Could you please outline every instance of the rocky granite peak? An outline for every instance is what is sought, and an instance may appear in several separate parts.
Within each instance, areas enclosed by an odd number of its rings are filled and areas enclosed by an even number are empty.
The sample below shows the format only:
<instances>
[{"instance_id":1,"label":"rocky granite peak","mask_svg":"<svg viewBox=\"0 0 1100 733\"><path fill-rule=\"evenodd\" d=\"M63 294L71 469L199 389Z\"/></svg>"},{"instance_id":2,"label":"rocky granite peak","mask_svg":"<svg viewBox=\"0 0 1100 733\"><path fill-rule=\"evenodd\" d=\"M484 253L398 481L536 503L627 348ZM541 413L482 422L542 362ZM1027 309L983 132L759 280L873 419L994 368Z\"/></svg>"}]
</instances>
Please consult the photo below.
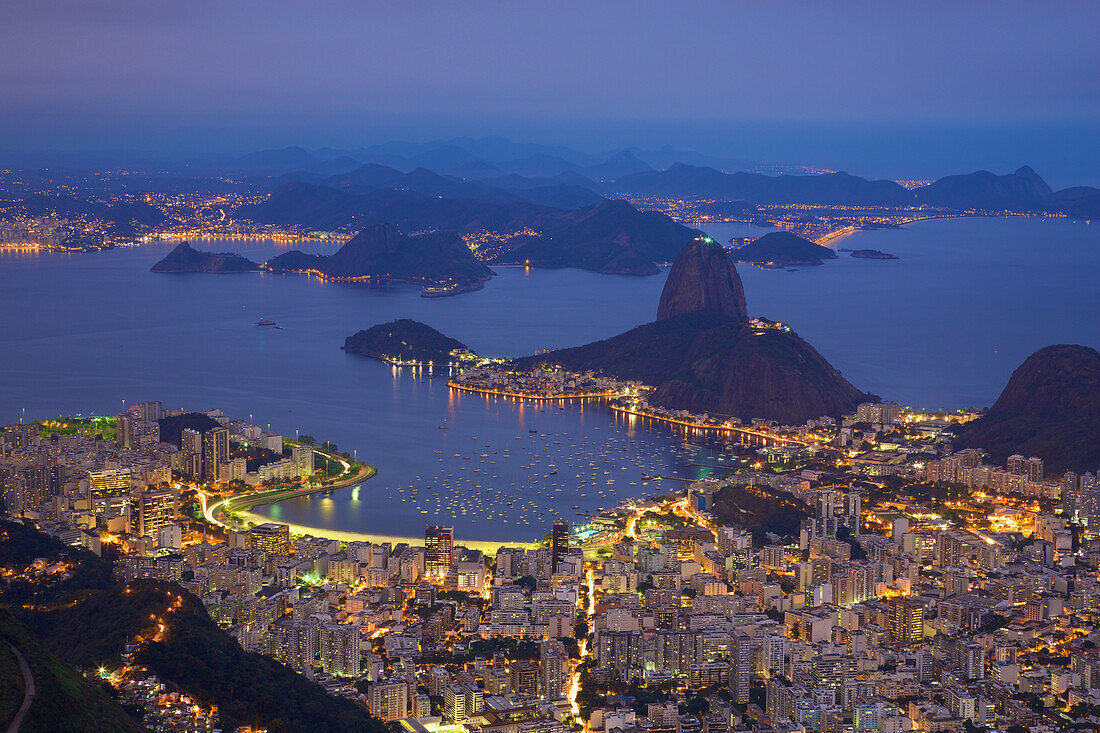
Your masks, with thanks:
<instances>
[{"instance_id":1,"label":"rocky granite peak","mask_svg":"<svg viewBox=\"0 0 1100 733\"><path fill-rule=\"evenodd\" d=\"M664 407L731 416L746 420L757 417L794 424L823 415L839 415L850 411L867 398L792 330L749 322L741 279L723 247L702 236L689 243L677 257L666 282L655 321L602 341L513 360L515 368L528 371L551 363L573 372L593 371L642 382L656 388L650 403Z\"/></svg>"},{"instance_id":2,"label":"rocky granite peak","mask_svg":"<svg viewBox=\"0 0 1100 733\"><path fill-rule=\"evenodd\" d=\"M687 244L676 258L664 286L657 311L657 322L695 311L709 310L738 322L745 322L748 317L743 285L734 265L721 245L708 238L700 237Z\"/></svg>"}]
</instances>

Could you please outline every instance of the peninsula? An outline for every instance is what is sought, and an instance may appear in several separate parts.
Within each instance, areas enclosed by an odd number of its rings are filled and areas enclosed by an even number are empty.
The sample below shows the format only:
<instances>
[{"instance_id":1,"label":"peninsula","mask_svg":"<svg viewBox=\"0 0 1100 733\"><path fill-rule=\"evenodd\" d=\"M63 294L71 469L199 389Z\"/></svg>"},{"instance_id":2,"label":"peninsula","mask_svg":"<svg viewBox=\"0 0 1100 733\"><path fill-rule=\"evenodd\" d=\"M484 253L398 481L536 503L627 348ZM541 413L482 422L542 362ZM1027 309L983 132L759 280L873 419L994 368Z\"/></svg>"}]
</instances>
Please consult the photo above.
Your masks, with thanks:
<instances>
[{"instance_id":1,"label":"peninsula","mask_svg":"<svg viewBox=\"0 0 1100 733\"><path fill-rule=\"evenodd\" d=\"M840 415L867 398L785 324L748 318L741 281L735 267L718 243L701 236L686 246L674 262L661 297L656 320L606 340L514 360L515 370L533 370L550 363L574 373L598 372L656 387L649 404L663 408L732 416L742 420L760 418L794 424L825 415Z\"/></svg>"}]
</instances>

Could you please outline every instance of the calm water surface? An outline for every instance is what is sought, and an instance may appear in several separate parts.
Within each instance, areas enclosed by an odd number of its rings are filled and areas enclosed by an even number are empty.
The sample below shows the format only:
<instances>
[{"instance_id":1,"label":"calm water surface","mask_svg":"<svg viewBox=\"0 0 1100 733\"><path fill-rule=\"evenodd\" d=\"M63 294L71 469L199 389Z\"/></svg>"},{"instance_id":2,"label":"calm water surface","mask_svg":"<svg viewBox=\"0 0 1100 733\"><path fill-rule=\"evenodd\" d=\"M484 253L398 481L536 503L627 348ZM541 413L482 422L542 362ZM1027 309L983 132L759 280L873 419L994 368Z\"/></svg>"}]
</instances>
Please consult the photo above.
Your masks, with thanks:
<instances>
[{"instance_id":1,"label":"calm water surface","mask_svg":"<svg viewBox=\"0 0 1100 733\"><path fill-rule=\"evenodd\" d=\"M875 249L900 256L899 260L852 259L846 252L823 265L788 271L739 266L751 313L788 322L857 387L909 405L933 408L984 407L994 402L1012 372L1031 352L1054 343L1077 343L1100 348L1100 225L1060 218L1008 217L939 219L913 223L901 229L860 231L836 243L838 248ZM713 225L708 232L721 241L748 233L745 225ZM764 230L753 228L751 234L758 237Z\"/></svg>"},{"instance_id":2,"label":"calm water surface","mask_svg":"<svg viewBox=\"0 0 1100 733\"><path fill-rule=\"evenodd\" d=\"M379 474L361 487L259 509L271 517L303 525L393 535L417 535L428 520L454 523L460 539L531 539L545 532L554 517L613 505L626 496L659 490L661 483L642 481L647 473L696 478L729 464L722 445L693 445L659 427L620 423L598 405L532 405L451 393L441 379L346 354L338 348L355 330L402 316L424 321L486 355L514 355L601 339L652 319L665 275L643 278L604 276L574 270L538 271L502 267L483 291L452 298L423 300L415 288L378 289L281 275L157 275L147 272L173 245L154 245L83 255L0 255L0 421L61 414L117 412L125 402L151 398L197 410L218 407L289 435L297 431L330 440L380 467ZM901 256L895 261L841 259L793 272L740 267L751 313L789 322L858 387L907 404L952 407L990 404L1026 354L1050 343L1069 342L1100 346L1096 280L1100 267L1100 233L1095 225L1056 219L941 219L892 230L858 232L838 246L879 249ZM286 249L268 242L200 242L198 248L235 251L260 261ZM747 227L715 224L708 233L724 240ZM277 321L283 330L254 326L261 317ZM324 253L333 247L314 243L303 248Z\"/></svg>"}]
</instances>

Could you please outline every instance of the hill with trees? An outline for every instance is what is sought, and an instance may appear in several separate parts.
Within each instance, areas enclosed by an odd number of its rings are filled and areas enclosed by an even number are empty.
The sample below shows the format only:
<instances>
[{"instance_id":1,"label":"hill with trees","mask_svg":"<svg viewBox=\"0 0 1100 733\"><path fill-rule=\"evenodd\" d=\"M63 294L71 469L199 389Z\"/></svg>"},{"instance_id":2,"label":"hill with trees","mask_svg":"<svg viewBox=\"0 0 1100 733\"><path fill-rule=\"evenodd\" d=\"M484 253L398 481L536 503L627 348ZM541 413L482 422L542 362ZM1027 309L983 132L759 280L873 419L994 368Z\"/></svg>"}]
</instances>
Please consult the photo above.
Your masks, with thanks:
<instances>
[{"instance_id":1,"label":"hill with trees","mask_svg":"<svg viewBox=\"0 0 1100 733\"><path fill-rule=\"evenodd\" d=\"M384 725L347 699L330 696L319 686L267 656L246 652L211 619L201 601L176 584L149 581L117 582L110 577L111 562L83 550L75 550L25 525L0 521L0 545L4 567L15 567L33 557L61 560L72 566L72 578L47 587L38 582L34 603L27 603L27 583L4 581L0 589L0 606L6 606L13 620L2 625L6 633L17 634L27 628L44 651L44 664L61 659L55 675L66 694L57 694L58 704L74 722L70 727L41 727L33 730L140 730L140 726L110 725L116 711L76 682L85 678L78 673L66 676L71 669L119 668L126 644L137 642L133 662L147 666L162 680L205 704L218 705L222 728L230 731L241 725L258 725L276 733L358 731L364 733L383 733ZM93 719L102 712L106 726L78 725L86 714Z\"/></svg>"}]
</instances>

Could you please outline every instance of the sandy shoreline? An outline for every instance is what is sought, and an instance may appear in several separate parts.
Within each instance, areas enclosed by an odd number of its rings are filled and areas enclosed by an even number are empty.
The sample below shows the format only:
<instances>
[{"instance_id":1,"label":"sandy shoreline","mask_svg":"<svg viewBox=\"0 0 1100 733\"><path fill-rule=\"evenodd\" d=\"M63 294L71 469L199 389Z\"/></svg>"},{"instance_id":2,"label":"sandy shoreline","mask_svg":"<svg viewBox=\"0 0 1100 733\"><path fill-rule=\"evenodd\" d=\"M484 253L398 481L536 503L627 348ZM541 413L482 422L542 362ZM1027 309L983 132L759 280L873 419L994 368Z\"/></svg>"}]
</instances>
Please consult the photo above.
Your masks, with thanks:
<instances>
[{"instance_id":1,"label":"sandy shoreline","mask_svg":"<svg viewBox=\"0 0 1100 733\"><path fill-rule=\"evenodd\" d=\"M363 541L378 544L388 542L395 544L400 543L407 543L411 545L424 545L424 536L414 537L378 534L313 527L280 521L276 519L247 511L234 512L245 521L258 523L275 522L288 525L293 535L308 535L336 539L342 542ZM537 543L525 541L495 540L491 541L475 540L465 540L457 535L454 544L485 552L493 552L502 547L522 547L530 549L537 546Z\"/></svg>"}]
</instances>

